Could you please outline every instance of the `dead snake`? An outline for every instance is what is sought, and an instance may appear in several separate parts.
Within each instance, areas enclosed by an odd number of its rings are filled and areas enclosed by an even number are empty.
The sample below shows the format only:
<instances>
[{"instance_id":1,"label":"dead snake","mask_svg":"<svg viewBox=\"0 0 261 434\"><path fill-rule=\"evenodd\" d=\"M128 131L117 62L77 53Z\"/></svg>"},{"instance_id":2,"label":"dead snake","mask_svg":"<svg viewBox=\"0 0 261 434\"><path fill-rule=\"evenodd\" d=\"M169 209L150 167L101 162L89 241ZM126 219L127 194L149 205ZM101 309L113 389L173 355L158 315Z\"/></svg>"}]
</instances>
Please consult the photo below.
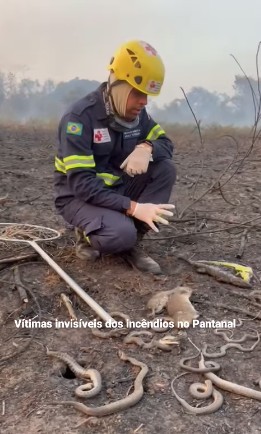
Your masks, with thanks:
<instances>
[{"instance_id":1,"label":"dead snake","mask_svg":"<svg viewBox=\"0 0 261 434\"><path fill-rule=\"evenodd\" d=\"M201 354L201 358L199 362L199 367L197 368L192 367L185 364L186 360L194 359L198 355L185 359L181 359L180 366L186 370L192 372L202 373L206 378L205 384L199 383L193 383L190 387L190 392L193 397L200 398L206 398L212 395L215 400L208 406L200 408L194 407L189 404L177 394L173 386L175 379L171 383L172 392L185 409L194 414L209 414L219 409L222 405L223 401L223 397L220 392L216 391L213 387L213 384L223 390L261 401L261 392L223 379L212 372L219 370L220 366L216 363L212 361L205 361L202 352Z\"/></svg>"},{"instance_id":2,"label":"dead snake","mask_svg":"<svg viewBox=\"0 0 261 434\"><path fill-rule=\"evenodd\" d=\"M47 355L58 359L62 361L67 365L68 365L71 370L77 377L92 380L89 382L76 388L75 392L76 396L81 397L89 398L97 395L101 390L102 386L102 382L100 373L95 369L85 369L76 362L71 356L66 353L62 352L51 351L47 348Z\"/></svg>"},{"instance_id":3,"label":"dead snake","mask_svg":"<svg viewBox=\"0 0 261 434\"><path fill-rule=\"evenodd\" d=\"M124 361L129 361L132 365L137 366L141 368L134 382L134 391L129 395L117 401L104 405L100 407L89 407L80 402L72 401L61 401L59 402L55 401L51 404L59 405L63 404L72 406L76 409L89 416L101 417L117 412L124 410L134 405L140 401L143 396L144 392L143 385L143 381L148 372L148 367L145 363L141 362L134 358L126 355L124 352L120 351L118 353L119 358Z\"/></svg>"}]
</instances>

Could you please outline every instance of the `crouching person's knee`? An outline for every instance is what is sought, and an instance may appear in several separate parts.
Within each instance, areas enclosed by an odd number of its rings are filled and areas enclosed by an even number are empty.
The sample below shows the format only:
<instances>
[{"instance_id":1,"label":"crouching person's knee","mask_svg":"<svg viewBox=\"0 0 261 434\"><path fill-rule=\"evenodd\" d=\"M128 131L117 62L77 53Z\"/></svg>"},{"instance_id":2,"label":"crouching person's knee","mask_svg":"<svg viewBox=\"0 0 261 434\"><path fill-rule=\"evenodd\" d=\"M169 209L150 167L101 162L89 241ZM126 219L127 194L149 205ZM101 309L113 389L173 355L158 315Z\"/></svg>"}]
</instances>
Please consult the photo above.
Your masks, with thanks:
<instances>
[{"instance_id":1,"label":"crouching person's knee","mask_svg":"<svg viewBox=\"0 0 261 434\"><path fill-rule=\"evenodd\" d=\"M176 177L176 169L173 160L167 159L159 162L158 165L157 170L160 175L161 178L167 183L171 185L172 185L175 183Z\"/></svg>"},{"instance_id":2,"label":"crouching person's knee","mask_svg":"<svg viewBox=\"0 0 261 434\"><path fill-rule=\"evenodd\" d=\"M137 231L131 219L127 217L123 216L120 222L115 222L115 225L112 226L104 227L102 232L91 237L91 243L94 248L99 250L102 254L113 254L120 253L124 251L129 250L134 247L137 240Z\"/></svg>"}]
</instances>

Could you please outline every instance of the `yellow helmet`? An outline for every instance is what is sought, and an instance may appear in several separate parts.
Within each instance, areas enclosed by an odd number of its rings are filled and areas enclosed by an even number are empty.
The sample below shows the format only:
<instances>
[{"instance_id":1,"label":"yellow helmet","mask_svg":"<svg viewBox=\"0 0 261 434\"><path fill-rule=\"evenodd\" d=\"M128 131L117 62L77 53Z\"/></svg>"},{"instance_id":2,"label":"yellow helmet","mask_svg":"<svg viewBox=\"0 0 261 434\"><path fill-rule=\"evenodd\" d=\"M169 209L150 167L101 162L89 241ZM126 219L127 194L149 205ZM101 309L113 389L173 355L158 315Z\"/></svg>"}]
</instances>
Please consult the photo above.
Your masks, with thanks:
<instances>
[{"instance_id":1,"label":"yellow helmet","mask_svg":"<svg viewBox=\"0 0 261 434\"><path fill-rule=\"evenodd\" d=\"M125 80L134 88L148 95L154 96L159 95L164 80L165 70L164 65L156 50L149 44L143 41L134 40L126 43L119 47L111 61L108 69L114 72L118 80Z\"/></svg>"}]
</instances>

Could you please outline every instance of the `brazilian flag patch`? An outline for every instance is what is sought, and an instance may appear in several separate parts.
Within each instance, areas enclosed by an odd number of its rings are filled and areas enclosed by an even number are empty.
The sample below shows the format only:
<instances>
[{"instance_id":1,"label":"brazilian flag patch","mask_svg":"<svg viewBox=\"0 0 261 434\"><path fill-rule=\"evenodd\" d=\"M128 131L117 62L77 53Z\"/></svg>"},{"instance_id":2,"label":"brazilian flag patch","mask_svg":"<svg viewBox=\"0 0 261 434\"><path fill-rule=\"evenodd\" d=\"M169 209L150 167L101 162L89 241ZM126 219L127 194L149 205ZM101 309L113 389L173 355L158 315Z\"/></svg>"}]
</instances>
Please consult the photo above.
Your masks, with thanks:
<instances>
[{"instance_id":1,"label":"brazilian flag patch","mask_svg":"<svg viewBox=\"0 0 261 434\"><path fill-rule=\"evenodd\" d=\"M80 136L82 135L83 125L80 123L68 122L66 130L66 133Z\"/></svg>"}]
</instances>

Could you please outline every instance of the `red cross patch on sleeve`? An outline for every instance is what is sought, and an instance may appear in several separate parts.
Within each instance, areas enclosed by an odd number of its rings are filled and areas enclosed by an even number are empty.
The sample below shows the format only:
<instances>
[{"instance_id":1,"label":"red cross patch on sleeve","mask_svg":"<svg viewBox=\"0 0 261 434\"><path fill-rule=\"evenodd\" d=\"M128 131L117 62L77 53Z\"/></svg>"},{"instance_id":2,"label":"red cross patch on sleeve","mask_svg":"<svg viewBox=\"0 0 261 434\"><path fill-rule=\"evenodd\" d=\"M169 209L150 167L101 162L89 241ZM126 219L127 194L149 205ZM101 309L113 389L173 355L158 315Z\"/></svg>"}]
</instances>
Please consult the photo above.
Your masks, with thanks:
<instances>
[{"instance_id":1,"label":"red cross patch on sleeve","mask_svg":"<svg viewBox=\"0 0 261 434\"><path fill-rule=\"evenodd\" d=\"M98 144L101 143L107 143L111 141L111 138L109 132L107 128L102 128L100 129L94 129L93 136L93 142Z\"/></svg>"}]
</instances>

